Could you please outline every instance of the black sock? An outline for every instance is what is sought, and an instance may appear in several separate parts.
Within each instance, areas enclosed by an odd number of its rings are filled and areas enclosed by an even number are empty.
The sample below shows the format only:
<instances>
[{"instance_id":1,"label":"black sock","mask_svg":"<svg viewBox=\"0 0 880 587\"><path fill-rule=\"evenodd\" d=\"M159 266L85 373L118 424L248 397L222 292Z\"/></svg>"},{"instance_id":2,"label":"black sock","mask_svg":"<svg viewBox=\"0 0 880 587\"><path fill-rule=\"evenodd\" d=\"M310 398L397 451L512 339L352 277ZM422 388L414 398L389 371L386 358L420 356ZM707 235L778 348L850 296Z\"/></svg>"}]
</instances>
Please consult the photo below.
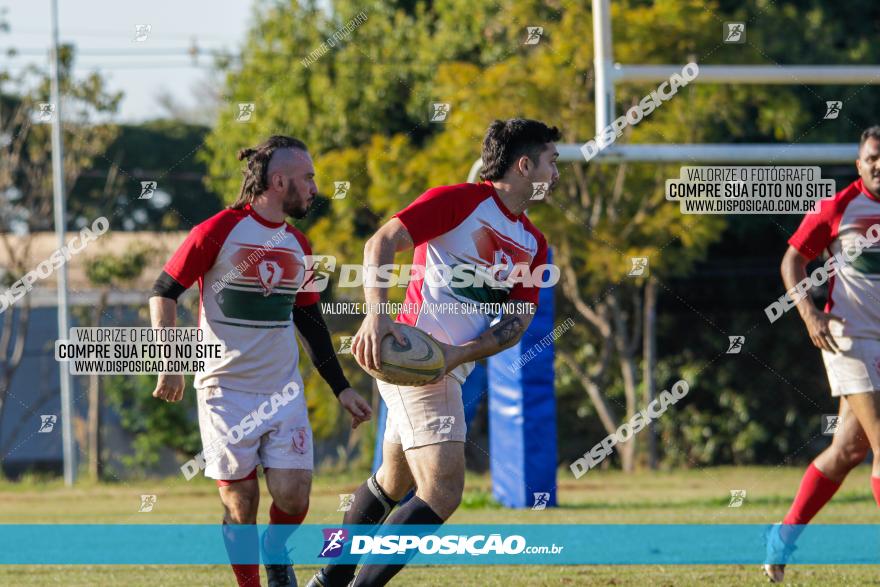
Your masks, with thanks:
<instances>
[{"instance_id":1,"label":"black sock","mask_svg":"<svg viewBox=\"0 0 880 587\"><path fill-rule=\"evenodd\" d=\"M343 524L348 525L374 525L376 529L383 523L398 502L389 498L379 485L374 475L356 489L351 507L344 515ZM327 587L346 587L355 574L356 565L348 564L346 565L329 565L324 567L323 572L328 581Z\"/></svg>"},{"instance_id":2,"label":"black sock","mask_svg":"<svg viewBox=\"0 0 880 587\"><path fill-rule=\"evenodd\" d=\"M413 525L436 526L442 525L444 521L429 505L415 495L411 500L401 507L386 520L386 525L397 525L406 524ZM385 585L403 568L404 564L370 564L366 563L361 569L353 585L355 587L373 587ZM415 555L414 550L409 558Z\"/></svg>"}]
</instances>

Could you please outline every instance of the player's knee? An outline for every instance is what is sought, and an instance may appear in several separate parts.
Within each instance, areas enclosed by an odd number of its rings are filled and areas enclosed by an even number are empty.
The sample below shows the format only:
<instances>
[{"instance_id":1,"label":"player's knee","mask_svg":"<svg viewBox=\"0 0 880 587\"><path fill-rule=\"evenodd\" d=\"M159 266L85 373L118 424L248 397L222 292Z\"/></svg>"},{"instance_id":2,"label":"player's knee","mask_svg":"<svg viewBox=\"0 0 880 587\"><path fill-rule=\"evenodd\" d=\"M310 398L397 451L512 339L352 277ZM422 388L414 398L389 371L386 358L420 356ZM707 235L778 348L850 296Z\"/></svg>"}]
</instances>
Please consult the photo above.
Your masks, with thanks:
<instances>
[{"instance_id":1,"label":"player's knee","mask_svg":"<svg viewBox=\"0 0 880 587\"><path fill-rule=\"evenodd\" d=\"M255 524L259 502L259 487L255 484L238 484L231 490L221 491L221 500L225 508L226 522L234 524Z\"/></svg>"},{"instance_id":2,"label":"player's knee","mask_svg":"<svg viewBox=\"0 0 880 587\"><path fill-rule=\"evenodd\" d=\"M387 469L382 465L376 474L376 481L388 497L396 501L400 501L411 490L414 485L414 480L410 472L401 468Z\"/></svg>"},{"instance_id":3,"label":"player's knee","mask_svg":"<svg viewBox=\"0 0 880 587\"><path fill-rule=\"evenodd\" d=\"M423 491L420 486L418 491L419 497L431 506L437 514L445 520L458 508L462 500L464 485L464 479L453 476L448 476L437 480L436 479L435 483L426 485Z\"/></svg>"},{"instance_id":4,"label":"player's knee","mask_svg":"<svg viewBox=\"0 0 880 587\"><path fill-rule=\"evenodd\" d=\"M388 497L397 502L401 501L415 486L414 482L410 479L408 483L399 482L393 485L391 490L385 490L385 486L380 483L380 487L382 487Z\"/></svg>"},{"instance_id":5,"label":"player's knee","mask_svg":"<svg viewBox=\"0 0 880 587\"><path fill-rule=\"evenodd\" d=\"M451 487L448 493L448 500L447 507L451 510L449 515L458 508L461 503L463 495L464 483L462 479L462 482ZM444 516L445 518L449 516Z\"/></svg>"},{"instance_id":6,"label":"player's knee","mask_svg":"<svg viewBox=\"0 0 880 587\"><path fill-rule=\"evenodd\" d=\"M436 487L444 494L448 496L450 500L454 500L456 508L460 501L463 493L465 480L464 467L459 468L453 468L442 475L438 477Z\"/></svg>"},{"instance_id":7,"label":"player's knee","mask_svg":"<svg viewBox=\"0 0 880 587\"><path fill-rule=\"evenodd\" d=\"M289 487L291 488L276 489L270 492L276 506L286 513L293 515L299 515L307 512L309 507L309 495L307 490L303 491L301 487Z\"/></svg>"},{"instance_id":8,"label":"player's knee","mask_svg":"<svg viewBox=\"0 0 880 587\"><path fill-rule=\"evenodd\" d=\"M869 448L861 446L846 446L843 450L842 458L847 465L851 468L853 468L866 460Z\"/></svg>"},{"instance_id":9,"label":"player's knee","mask_svg":"<svg viewBox=\"0 0 880 587\"><path fill-rule=\"evenodd\" d=\"M464 477L464 471L449 476L448 478L444 479L444 485L448 488L450 493L456 495L460 498L463 492L465 480Z\"/></svg>"},{"instance_id":10,"label":"player's knee","mask_svg":"<svg viewBox=\"0 0 880 587\"><path fill-rule=\"evenodd\" d=\"M250 496L239 496L233 500L225 500L224 504L227 523L236 524L256 524L258 505L258 498L253 498Z\"/></svg>"},{"instance_id":11,"label":"player's knee","mask_svg":"<svg viewBox=\"0 0 880 587\"><path fill-rule=\"evenodd\" d=\"M308 495L291 494L274 498L276 506L285 512L291 515L298 515L306 513L309 508L309 500Z\"/></svg>"},{"instance_id":12,"label":"player's knee","mask_svg":"<svg viewBox=\"0 0 880 587\"><path fill-rule=\"evenodd\" d=\"M835 471L827 471L832 475L836 473L844 474L856 466L864 461L867 456L868 447L863 444L848 442L842 443L833 443L830 448L834 460L830 462L825 467L834 467Z\"/></svg>"},{"instance_id":13,"label":"player's knee","mask_svg":"<svg viewBox=\"0 0 880 587\"><path fill-rule=\"evenodd\" d=\"M437 490L430 490L419 495L420 499L427 503L436 514L445 521L456 511L460 504L462 499L462 491L446 490L447 491Z\"/></svg>"}]
</instances>

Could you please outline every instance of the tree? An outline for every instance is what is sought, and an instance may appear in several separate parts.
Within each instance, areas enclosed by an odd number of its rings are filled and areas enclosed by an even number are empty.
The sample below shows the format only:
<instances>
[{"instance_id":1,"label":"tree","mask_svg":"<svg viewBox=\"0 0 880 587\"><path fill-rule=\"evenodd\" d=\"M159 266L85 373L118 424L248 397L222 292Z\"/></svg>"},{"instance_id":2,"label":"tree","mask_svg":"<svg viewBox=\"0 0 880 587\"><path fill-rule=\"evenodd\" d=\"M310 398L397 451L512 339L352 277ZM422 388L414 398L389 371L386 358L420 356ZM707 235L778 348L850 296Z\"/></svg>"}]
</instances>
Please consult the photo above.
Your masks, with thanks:
<instances>
[{"instance_id":1,"label":"tree","mask_svg":"<svg viewBox=\"0 0 880 587\"><path fill-rule=\"evenodd\" d=\"M185 395L183 401L171 403L157 400L150 395L156 384L156 375L151 374L104 376L102 383L108 405L119 415L121 427L134 438L132 445L133 454L122 456L121 460L128 470L137 476L142 476L152 467L159 463L163 452L169 451L182 461L191 459L201 451L201 441L197 422L192 375L185 375ZM186 293L178 301L178 327L197 326L199 304L198 296ZM149 308L141 306L134 325L150 327Z\"/></svg>"},{"instance_id":2,"label":"tree","mask_svg":"<svg viewBox=\"0 0 880 587\"><path fill-rule=\"evenodd\" d=\"M81 174L70 198L68 209L73 221L90 219L105 213L110 207L115 213L109 216L112 230L143 231L184 230L214 214L220 206L220 198L202 184L206 165L195 156L206 137L209 128L171 120L154 120L137 125L119 125L116 138L107 146L106 152ZM156 181L153 192L142 198L142 182Z\"/></svg>"},{"instance_id":3,"label":"tree","mask_svg":"<svg viewBox=\"0 0 880 587\"><path fill-rule=\"evenodd\" d=\"M92 257L86 271L86 276L89 282L99 293L98 301L91 309L91 316L85 316L80 320L81 324L96 327L101 326L102 319L109 309L108 304L111 291L129 285L140 277L147 263L148 258L156 253L150 246L135 246L120 255L110 253ZM97 374L89 374L87 442L89 459L88 464L89 476L95 481L101 480L103 471L101 434L102 428L102 376ZM83 311L84 316L89 312Z\"/></svg>"},{"instance_id":4,"label":"tree","mask_svg":"<svg viewBox=\"0 0 880 587\"><path fill-rule=\"evenodd\" d=\"M266 5L257 12L241 69L230 73L227 85L229 107L208 139L209 184L231 197L237 190L235 151L279 131L303 137L315 155L319 186L349 180L351 194L342 200L323 199L304 223L317 253L334 254L344 262L360 261L363 242L381 222L430 186L462 182L479 151L479 141L492 119L521 116L545 120L562 128L566 143L581 143L594 136L593 59L588 2L508 1L496 6L450 0L432 3L392 2L369 10L367 19L353 34L306 67L300 62L361 8L350 2L335 2L328 14L308 5ZM576 430L577 445L561 449L568 454L584 453L584 439L610 434L653 398L655 391L681 377L709 379L701 367L713 357L659 344L683 324L658 319L658 308L665 305L694 311L675 289L723 238L728 222L723 217L682 215L663 195L664 179L678 176L677 166L646 164L616 165L575 163L563 168L563 181L548 202L529 213L555 249L556 263L563 268L558 313L579 318L577 326L558 341L558 397L570 410L560 410L565 429ZM749 28L754 44L720 47L721 24L748 12L737 3L688 0L654 3L630 0L611 4L615 59L625 63L761 63L768 60L763 48L773 48L773 58L784 63L791 39L779 31L790 30L799 13L789 6L761 6L762 26ZM811 126L816 97L797 87L694 84L683 89L617 140L621 143L691 143L796 141ZM847 53L871 63L877 49L851 37L844 43L824 39L808 52L813 62L827 61L826 49L845 62ZM620 115L655 88L656 84L618 84L616 110ZM444 124L431 123L426 117L431 102L450 103L452 112ZM255 101L256 117L249 125L234 122L235 103ZM635 439L617 447L624 470L638 464ZM810 13L810 28L820 29L825 15L836 10L832 2L819 2ZM537 45L524 45L526 25L544 27ZM649 259L645 275L629 275L635 257ZM696 400L675 410L700 421ZM354 292L331 291L328 296L360 295ZM646 459L652 466L658 461L650 449ZM830 140L840 130L822 130ZM666 418L656 428L665 435ZM718 416L716 404L706 412Z\"/></svg>"}]
</instances>

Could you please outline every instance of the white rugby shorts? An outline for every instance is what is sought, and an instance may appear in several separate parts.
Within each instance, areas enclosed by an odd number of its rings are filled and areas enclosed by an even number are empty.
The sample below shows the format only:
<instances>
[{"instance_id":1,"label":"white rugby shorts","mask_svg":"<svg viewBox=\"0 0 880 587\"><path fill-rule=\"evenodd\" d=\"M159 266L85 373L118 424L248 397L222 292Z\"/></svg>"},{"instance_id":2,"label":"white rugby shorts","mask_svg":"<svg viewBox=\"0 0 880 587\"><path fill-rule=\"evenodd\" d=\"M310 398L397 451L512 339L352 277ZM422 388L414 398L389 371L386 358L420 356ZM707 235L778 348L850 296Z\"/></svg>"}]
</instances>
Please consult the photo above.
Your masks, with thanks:
<instances>
[{"instance_id":1,"label":"white rugby shorts","mask_svg":"<svg viewBox=\"0 0 880 587\"><path fill-rule=\"evenodd\" d=\"M403 386L391 384L377 380L378 389L387 407L387 414L384 441L401 444L404 451L413 448L450 441L464 442L466 438L466 426L461 385L454 377L448 375L436 383L420 386Z\"/></svg>"},{"instance_id":2,"label":"white rugby shorts","mask_svg":"<svg viewBox=\"0 0 880 587\"><path fill-rule=\"evenodd\" d=\"M244 392L208 386L197 390L198 415L205 462L205 476L219 480L237 480L248 476L259 464L266 468L313 469L313 449L312 434L302 387L289 386L284 390L274 394Z\"/></svg>"},{"instance_id":3,"label":"white rugby shorts","mask_svg":"<svg viewBox=\"0 0 880 587\"><path fill-rule=\"evenodd\" d=\"M853 338L841 336L833 336L836 343L841 352L835 353L822 350L822 355L833 397L872 392L880 389L880 340L864 338Z\"/></svg>"}]
</instances>

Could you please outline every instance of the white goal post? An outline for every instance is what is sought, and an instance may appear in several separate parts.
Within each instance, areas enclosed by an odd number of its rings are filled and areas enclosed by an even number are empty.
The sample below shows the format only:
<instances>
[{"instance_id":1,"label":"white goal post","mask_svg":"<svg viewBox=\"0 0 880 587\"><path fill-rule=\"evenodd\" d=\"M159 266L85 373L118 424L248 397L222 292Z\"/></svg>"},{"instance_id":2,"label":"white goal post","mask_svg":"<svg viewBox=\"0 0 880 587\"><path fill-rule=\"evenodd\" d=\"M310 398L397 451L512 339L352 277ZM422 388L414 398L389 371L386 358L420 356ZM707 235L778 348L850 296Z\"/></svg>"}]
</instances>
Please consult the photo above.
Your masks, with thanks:
<instances>
[{"instance_id":1,"label":"white goal post","mask_svg":"<svg viewBox=\"0 0 880 587\"><path fill-rule=\"evenodd\" d=\"M601 150L590 160L599 163L643 162L742 163L766 164L770 163L789 164L850 163L857 159L858 143L838 144L811 143L807 144L749 144L719 143L715 144L646 144L612 145ZM700 65L699 76L690 83L723 83L841 85L880 85L880 66L841 65L826 66L806 65L800 66L752 65ZM625 65L613 63L610 0L592 0L593 16L595 81L595 121L597 133L611 124L614 118L615 83L623 81L638 82L662 82L681 69L681 65ZM560 161L585 161L580 144L559 144ZM468 178L469 183L475 181L483 162L479 159L472 165Z\"/></svg>"}]
</instances>

